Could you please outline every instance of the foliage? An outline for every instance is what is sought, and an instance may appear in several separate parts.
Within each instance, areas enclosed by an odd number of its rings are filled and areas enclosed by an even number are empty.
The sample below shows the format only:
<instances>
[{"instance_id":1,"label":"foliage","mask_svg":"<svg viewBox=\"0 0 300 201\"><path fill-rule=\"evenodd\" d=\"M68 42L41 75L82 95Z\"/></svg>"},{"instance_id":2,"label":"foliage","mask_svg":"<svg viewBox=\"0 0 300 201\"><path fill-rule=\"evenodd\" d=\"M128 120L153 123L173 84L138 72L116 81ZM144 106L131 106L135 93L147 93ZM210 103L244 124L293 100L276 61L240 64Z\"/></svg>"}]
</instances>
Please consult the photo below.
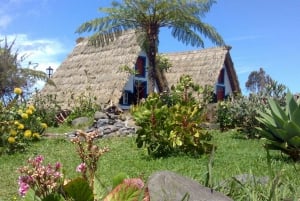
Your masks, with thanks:
<instances>
[{"instance_id":1,"label":"foliage","mask_svg":"<svg viewBox=\"0 0 300 201\"><path fill-rule=\"evenodd\" d=\"M100 11L107 14L103 17L94 19L84 23L75 31L79 33L88 32L96 32L91 38L91 42L95 45L103 46L114 40L117 37L124 31L135 29L139 34L139 40L149 59L149 66L148 70L149 82L149 89L150 93L154 93L155 81L157 81L158 87L161 91L165 91L164 86L159 79L155 80L159 72L156 66L156 58L159 40L159 30L163 27L167 27L171 29L172 36L176 38L180 41L186 44L190 44L193 46L204 47L204 42L199 34L203 35L219 46L225 43L213 27L203 22L201 19L210 9L212 4L216 2L212 0L202 1L204 0L190 1L158 1L146 0L142 1L128 0L123 2L113 1L111 8L99 8Z\"/></svg>"},{"instance_id":2,"label":"foliage","mask_svg":"<svg viewBox=\"0 0 300 201\"><path fill-rule=\"evenodd\" d=\"M104 154L99 160L100 164L96 176L101 183L102 195L106 195L112 185L112 178L120 172L126 172L129 178L141 177L145 181L150 175L159 170L171 170L190 178L204 185L206 180L206 176L208 156L194 158L186 155L171 156L167 158L153 159L149 158L144 151L136 147L135 137L130 137L122 138L116 137L97 140L94 143L102 147L109 147L110 151ZM233 130L223 133L216 130L210 132L213 136L213 142L219 146L214 155L213 175L212 182L214 189L226 194L230 192L223 188L217 185L226 180L231 178L236 175L247 173L262 177L269 175L269 167L266 162L266 152L263 146L264 140L246 140L240 137L242 135ZM74 145L68 139L56 138L42 138L38 143L34 143L28 148L26 152L12 155L4 155L0 157L1 170L0 173L0 200L25 200L17 195L18 186L17 181L19 175L15 173L16 167L25 166L24 162L27 158L31 158L37 154L45 156L45 162L55 164L57 160L62 164L64 175L68 178L77 178L78 174L74 170L80 161L74 149ZM275 193L278 200L298 200L300 197L300 177L299 173L300 163L295 163L285 155L277 151L269 151L271 167L276 176L280 171L280 182ZM265 185L246 185L245 189L237 185L231 192L237 193L229 195L233 200L241 200L252 193L263 195L268 198L271 187L269 184ZM229 170L231 171L224 171L224 166ZM270 182L274 177L270 176ZM62 135L66 131L61 131Z\"/></svg>"},{"instance_id":3,"label":"foliage","mask_svg":"<svg viewBox=\"0 0 300 201\"><path fill-rule=\"evenodd\" d=\"M286 96L286 106L284 111L281 107L278 102L272 99L269 99L268 102L270 109L265 112L259 112L260 116L256 118L261 124L262 122L263 127L257 127L263 137L267 139L268 141L265 146L268 150L269 149L279 150L288 155L294 160L300 160L300 102L295 100L292 94L289 92Z\"/></svg>"},{"instance_id":4,"label":"foliage","mask_svg":"<svg viewBox=\"0 0 300 201\"><path fill-rule=\"evenodd\" d=\"M1 137L0 146L0 155L4 151L9 153L13 153L19 151L24 151L29 142L36 140L39 140L42 135L47 127L47 124L43 123L40 118L35 112L36 110L33 105L28 105L19 102L21 97L22 91L20 88L15 88L14 90L16 94L13 100L5 107L0 101L0 139Z\"/></svg>"},{"instance_id":5,"label":"foliage","mask_svg":"<svg viewBox=\"0 0 300 201\"><path fill-rule=\"evenodd\" d=\"M246 81L245 85L247 89L248 90L254 93L258 93L262 91L263 91L266 86L267 85L271 82L272 78L268 75L266 73L263 68L260 68L259 71L254 71L249 74L247 82Z\"/></svg>"},{"instance_id":6,"label":"foliage","mask_svg":"<svg viewBox=\"0 0 300 201\"><path fill-rule=\"evenodd\" d=\"M217 122L219 122L221 130L224 131L229 129L236 128L246 134L247 138L253 138L260 137L255 127L260 127L260 122L255 118L259 115L259 111L264 111L269 107L266 101L270 96L278 101L282 107L285 105L285 101L286 87L278 82L272 80L269 84L265 85L264 89L258 93L252 93L247 96L242 96L230 97L226 100L218 103L217 118Z\"/></svg>"},{"instance_id":7,"label":"foliage","mask_svg":"<svg viewBox=\"0 0 300 201\"><path fill-rule=\"evenodd\" d=\"M144 201L150 201L149 196L146 188L144 188L144 182L139 178L132 178L128 179L125 179L108 194L104 199L104 201L135 201L139 200Z\"/></svg>"},{"instance_id":8,"label":"foliage","mask_svg":"<svg viewBox=\"0 0 300 201\"><path fill-rule=\"evenodd\" d=\"M45 199L52 194L56 193L59 189L63 178L63 174L61 172L61 164L57 162L54 166L50 164L46 165L43 164L44 158L43 156L38 156L28 160L28 165L20 168L18 170L21 175L18 182L19 184L19 192L20 196L24 197L30 187L34 192L35 196L40 197L42 200Z\"/></svg>"},{"instance_id":9,"label":"foliage","mask_svg":"<svg viewBox=\"0 0 300 201\"><path fill-rule=\"evenodd\" d=\"M194 84L189 76L182 76L178 85L172 88L170 94L165 94L161 95L155 94L151 94L144 103L133 108L132 113L138 126L140 127L137 131L137 137L136 141L139 148L143 147L147 148L149 155L157 157L160 156L166 156L178 152L178 151L197 155L210 152L212 145L208 143L212 137L199 126L202 121L204 116L204 104L198 101L193 95L196 93L200 93L201 89L199 86Z\"/></svg>"},{"instance_id":10,"label":"foliage","mask_svg":"<svg viewBox=\"0 0 300 201\"><path fill-rule=\"evenodd\" d=\"M249 138L254 138L259 137L255 127L260 125L256 118L260 110L264 110L266 106L264 98L254 94L252 94L247 97L243 96L237 97L223 101L218 103L217 120L220 124L220 128L223 132L229 129L236 128L243 133Z\"/></svg>"},{"instance_id":11,"label":"foliage","mask_svg":"<svg viewBox=\"0 0 300 201\"><path fill-rule=\"evenodd\" d=\"M56 97L57 96L49 94L51 95L42 96L37 92L32 99L32 103L35 107L36 109L36 113L41 119L44 122L50 127L57 127L58 125L58 121L56 120L56 116L61 109L61 107L57 101L56 102Z\"/></svg>"},{"instance_id":12,"label":"foliage","mask_svg":"<svg viewBox=\"0 0 300 201\"><path fill-rule=\"evenodd\" d=\"M80 95L75 97L74 94L71 94L68 104L72 109L70 114L68 115L67 119L67 123L71 124L72 120L79 117L85 116L89 117L94 115L97 110L98 112L101 108L100 105L99 105L96 103L97 97L93 97L89 92L88 94L88 88L85 92Z\"/></svg>"},{"instance_id":13,"label":"foliage","mask_svg":"<svg viewBox=\"0 0 300 201\"><path fill-rule=\"evenodd\" d=\"M22 68L21 64L27 56L20 56L18 52L13 52L15 41L9 44L6 38L4 40L0 39L0 96L1 102L5 105L13 99L14 95L14 87L21 87L23 90L23 96L27 96L26 92L29 92L31 87L33 87L36 81L40 80L48 82L50 84L54 85L54 83L50 80L45 72L39 71L33 69L27 68ZM4 44L2 47L3 40Z\"/></svg>"},{"instance_id":14,"label":"foliage","mask_svg":"<svg viewBox=\"0 0 300 201\"><path fill-rule=\"evenodd\" d=\"M77 133L77 137L75 137L72 141L76 146L76 150L81 160L81 164L76 168L76 171L81 172L84 179L88 181L91 188L92 189L94 189L94 184L95 174L97 170L98 166L98 161L100 157L101 156L106 152L108 151L108 148L105 148L101 149L96 145L93 142L96 137L97 137L97 133L96 132L90 133L86 133L79 131Z\"/></svg>"}]
</instances>

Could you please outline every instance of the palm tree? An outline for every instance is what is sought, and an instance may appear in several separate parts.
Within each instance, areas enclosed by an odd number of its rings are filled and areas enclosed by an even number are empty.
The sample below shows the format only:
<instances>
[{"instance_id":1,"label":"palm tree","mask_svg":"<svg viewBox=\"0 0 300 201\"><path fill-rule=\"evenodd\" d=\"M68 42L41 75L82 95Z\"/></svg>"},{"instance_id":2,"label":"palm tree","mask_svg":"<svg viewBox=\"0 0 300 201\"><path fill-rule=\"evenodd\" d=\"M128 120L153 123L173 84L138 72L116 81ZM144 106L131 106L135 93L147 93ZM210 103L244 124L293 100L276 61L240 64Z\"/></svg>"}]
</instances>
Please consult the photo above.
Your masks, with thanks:
<instances>
[{"instance_id":1,"label":"palm tree","mask_svg":"<svg viewBox=\"0 0 300 201\"><path fill-rule=\"evenodd\" d=\"M158 49L159 35L160 28L165 27L171 29L171 34L180 41L188 45L199 47L204 47L204 42L199 34L203 35L217 45L223 45L224 43L222 38L213 27L205 23L201 20L210 9L215 0L123 0L122 3L115 1L112 2L112 7L108 8L100 8L99 11L108 14L103 17L97 18L84 23L76 30L77 33L90 32L95 32L91 38L91 42L99 45L103 45L117 37L124 31L131 29L135 29L137 33L139 33L142 39L141 45L145 51L149 59L148 79L149 81L149 92L152 93L155 87L155 81L159 72L156 66L156 57ZM162 84L163 83L157 83L159 90L164 90Z\"/></svg>"}]
</instances>

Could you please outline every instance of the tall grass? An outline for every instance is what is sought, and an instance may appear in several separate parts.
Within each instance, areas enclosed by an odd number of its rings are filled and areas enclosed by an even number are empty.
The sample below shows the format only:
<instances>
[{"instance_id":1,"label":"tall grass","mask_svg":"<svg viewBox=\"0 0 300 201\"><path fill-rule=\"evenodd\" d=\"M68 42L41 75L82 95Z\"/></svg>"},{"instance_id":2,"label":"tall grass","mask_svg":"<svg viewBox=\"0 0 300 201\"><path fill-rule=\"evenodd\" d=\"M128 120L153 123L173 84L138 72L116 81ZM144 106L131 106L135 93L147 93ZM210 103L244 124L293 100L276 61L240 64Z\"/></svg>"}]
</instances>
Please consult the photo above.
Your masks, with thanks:
<instances>
[{"instance_id":1,"label":"tall grass","mask_svg":"<svg viewBox=\"0 0 300 201\"><path fill-rule=\"evenodd\" d=\"M127 173L131 177L141 177L146 181L149 176L156 171L163 170L170 170L193 179L203 184L207 183L210 187L229 195L235 200L274 200L282 198L296 200L296 197L300 198L300 164L291 161L277 152L270 152L268 156L264 149L262 140L245 140L233 131L225 133L213 132L213 141L217 146L213 157L208 155L197 158L184 155L155 159L148 157L146 150L137 149L135 142L135 138L131 137L114 138L99 140L96 143L101 147L107 145L111 150L100 158L98 171L96 176L108 189L112 184L111 178L121 172ZM79 176L75 171L76 166L81 162L76 154L74 145L67 139L45 139L32 145L27 152L13 155L5 155L0 157L0 201L13 200L15 196L18 201L17 188L17 183L18 175L15 170L26 163L27 158L40 154L45 156L45 161L51 163L58 161L62 163L67 178ZM241 174L246 174L253 175L257 178L265 176L269 177L268 183L264 185L257 182L242 183L231 178ZM225 186L219 186L225 181L231 181Z\"/></svg>"}]
</instances>

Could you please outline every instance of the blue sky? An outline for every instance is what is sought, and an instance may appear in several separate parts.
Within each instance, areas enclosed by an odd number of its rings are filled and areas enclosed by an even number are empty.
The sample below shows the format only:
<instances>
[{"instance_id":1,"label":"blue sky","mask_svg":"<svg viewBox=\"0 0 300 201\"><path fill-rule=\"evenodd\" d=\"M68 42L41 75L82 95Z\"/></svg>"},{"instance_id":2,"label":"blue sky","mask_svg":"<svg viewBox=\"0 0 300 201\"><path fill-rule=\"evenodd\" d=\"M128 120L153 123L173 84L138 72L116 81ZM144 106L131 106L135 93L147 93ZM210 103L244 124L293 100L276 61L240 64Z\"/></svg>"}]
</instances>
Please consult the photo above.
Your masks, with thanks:
<instances>
[{"instance_id":1,"label":"blue sky","mask_svg":"<svg viewBox=\"0 0 300 201\"><path fill-rule=\"evenodd\" d=\"M300 83L299 79L300 71L300 0L294 0L219 0L212 7L210 11L203 20L216 28L228 45L232 46L231 55L237 73L239 78L241 88L244 93L246 92L245 86L249 73L262 67L272 78L280 83L285 84L293 93L300 92ZM74 48L76 38L83 35L75 34L76 28L84 22L102 15L98 11L99 6L106 7L110 5L109 1L103 0L79 0L75 1L63 0L1 0L0 19L0 39L6 37L10 40L16 38L16 46L20 53L28 55L25 67L29 61L40 64L36 67L40 70L44 70L49 66L57 68L60 64ZM169 34L168 30L162 30L160 36L160 52L172 52L198 49L180 43ZM204 47L211 47L214 45L207 41Z\"/></svg>"}]
</instances>

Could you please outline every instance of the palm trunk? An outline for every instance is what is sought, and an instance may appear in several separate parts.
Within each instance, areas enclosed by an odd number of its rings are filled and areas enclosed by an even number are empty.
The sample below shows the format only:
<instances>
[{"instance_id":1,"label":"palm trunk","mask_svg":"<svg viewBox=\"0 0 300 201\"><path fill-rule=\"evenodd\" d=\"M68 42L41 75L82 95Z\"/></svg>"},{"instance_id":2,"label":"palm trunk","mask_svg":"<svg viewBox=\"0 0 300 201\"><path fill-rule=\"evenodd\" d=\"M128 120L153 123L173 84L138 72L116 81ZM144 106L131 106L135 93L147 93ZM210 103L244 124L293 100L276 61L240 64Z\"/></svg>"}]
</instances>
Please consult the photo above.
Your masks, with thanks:
<instances>
[{"instance_id":1,"label":"palm trunk","mask_svg":"<svg viewBox=\"0 0 300 201\"><path fill-rule=\"evenodd\" d=\"M154 93L156 85L157 80L156 71L156 61L157 47L158 39L159 27L158 25L154 23L149 25L147 34L148 46L146 49L146 52L149 60L148 79L149 83L148 84L148 90L149 94Z\"/></svg>"}]
</instances>

